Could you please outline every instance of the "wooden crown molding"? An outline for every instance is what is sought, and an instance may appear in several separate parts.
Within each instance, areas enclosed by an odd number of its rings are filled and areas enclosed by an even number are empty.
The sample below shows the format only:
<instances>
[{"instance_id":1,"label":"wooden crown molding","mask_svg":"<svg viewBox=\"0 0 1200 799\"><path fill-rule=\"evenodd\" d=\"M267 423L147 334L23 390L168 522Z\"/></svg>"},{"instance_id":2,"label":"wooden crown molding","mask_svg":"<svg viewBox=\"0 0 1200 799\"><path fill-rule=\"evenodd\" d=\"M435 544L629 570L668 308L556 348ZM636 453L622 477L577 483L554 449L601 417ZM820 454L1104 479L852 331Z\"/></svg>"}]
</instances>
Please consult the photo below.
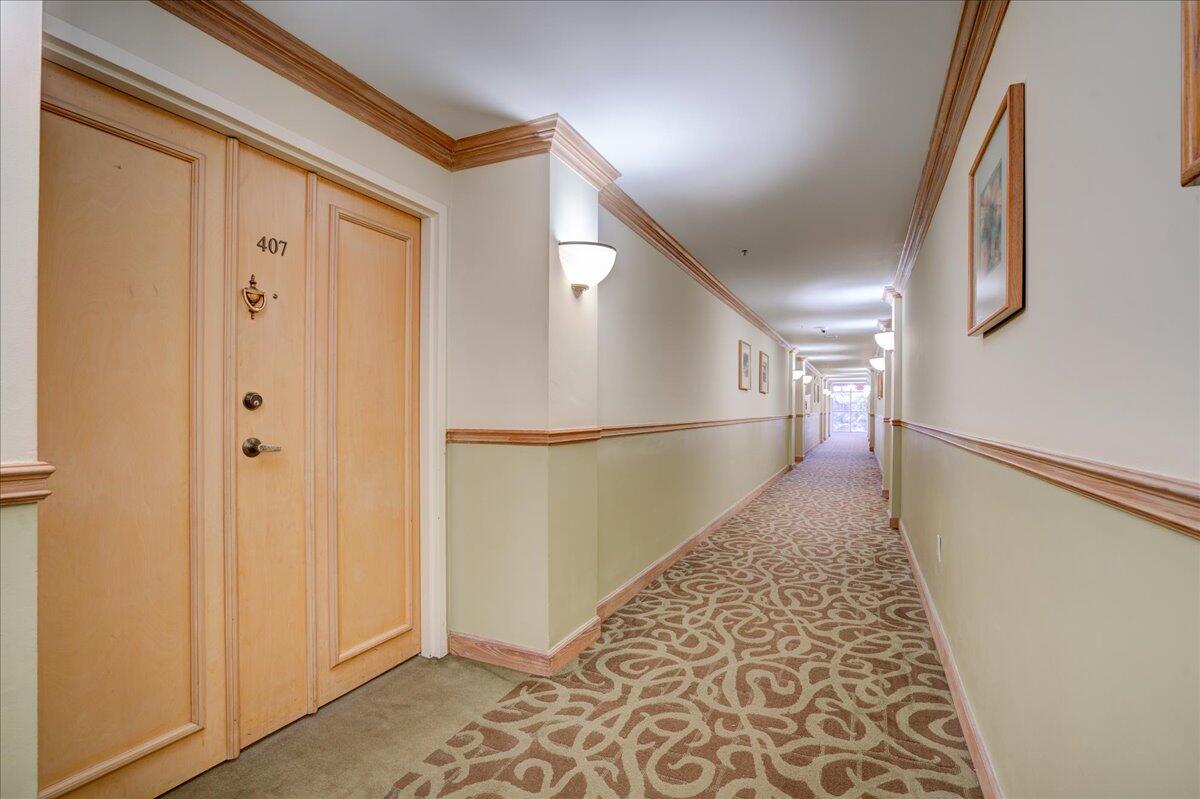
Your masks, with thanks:
<instances>
[{"instance_id":1,"label":"wooden crown molding","mask_svg":"<svg viewBox=\"0 0 1200 799\"><path fill-rule=\"evenodd\" d=\"M1008 0L964 0L957 33L931 137L926 159L918 185L914 205L892 285L901 291L905 287L934 214L977 92L1008 6Z\"/></svg>"},{"instance_id":2,"label":"wooden crown molding","mask_svg":"<svg viewBox=\"0 0 1200 799\"><path fill-rule=\"evenodd\" d=\"M593 617L549 651L545 651L460 633L451 633L448 642L449 651L455 655L539 676L552 676L577 657L585 649L599 638L601 631L601 619Z\"/></svg>"},{"instance_id":3,"label":"wooden crown molding","mask_svg":"<svg viewBox=\"0 0 1200 799\"><path fill-rule=\"evenodd\" d=\"M21 462L17 463L0 464L0 506L35 503L47 498L51 493L48 482L56 467L43 462Z\"/></svg>"},{"instance_id":4,"label":"wooden crown molding","mask_svg":"<svg viewBox=\"0 0 1200 799\"><path fill-rule=\"evenodd\" d=\"M394 101L361 79L254 10L240 0L152 0L155 4L246 56L443 167L452 168L455 139Z\"/></svg>"},{"instance_id":5,"label":"wooden crown molding","mask_svg":"<svg viewBox=\"0 0 1200 799\"><path fill-rule=\"evenodd\" d=\"M716 296L782 347L791 349L791 344L786 340L734 294L673 236L620 188L614 184L604 187L600 192L601 205Z\"/></svg>"},{"instance_id":6,"label":"wooden crown molding","mask_svg":"<svg viewBox=\"0 0 1200 799\"><path fill-rule=\"evenodd\" d=\"M457 171L547 152L554 154L574 169L598 190L612 183L620 176L620 172L568 123L556 113L538 119L459 139L455 143L451 169Z\"/></svg>"},{"instance_id":7,"label":"wooden crown molding","mask_svg":"<svg viewBox=\"0 0 1200 799\"><path fill-rule=\"evenodd\" d=\"M446 430L446 442L451 443L495 444L510 445L548 446L578 443L609 438L725 426L792 419L791 413L772 416L685 422L661 423L550 430L455 428Z\"/></svg>"},{"instance_id":8,"label":"wooden crown molding","mask_svg":"<svg viewBox=\"0 0 1200 799\"><path fill-rule=\"evenodd\" d=\"M613 183L621 174L589 142L557 114L456 140L246 5L242 0L150 0L158 6L446 169L457 171L547 152L559 157L601 192L601 202L615 215L724 302L783 347L790 348L790 344L717 279L705 266Z\"/></svg>"},{"instance_id":9,"label":"wooden crown molding","mask_svg":"<svg viewBox=\"0 0 1200 799\"><path fill-rule=\"evenodd\" d=\"M1011 467L1056 485L1196 538L1200 538L1200 483L1147 473L1117 466L974 437L900 419L893 419L893 425L913 430Z\"/></svg>"}]
</instances>

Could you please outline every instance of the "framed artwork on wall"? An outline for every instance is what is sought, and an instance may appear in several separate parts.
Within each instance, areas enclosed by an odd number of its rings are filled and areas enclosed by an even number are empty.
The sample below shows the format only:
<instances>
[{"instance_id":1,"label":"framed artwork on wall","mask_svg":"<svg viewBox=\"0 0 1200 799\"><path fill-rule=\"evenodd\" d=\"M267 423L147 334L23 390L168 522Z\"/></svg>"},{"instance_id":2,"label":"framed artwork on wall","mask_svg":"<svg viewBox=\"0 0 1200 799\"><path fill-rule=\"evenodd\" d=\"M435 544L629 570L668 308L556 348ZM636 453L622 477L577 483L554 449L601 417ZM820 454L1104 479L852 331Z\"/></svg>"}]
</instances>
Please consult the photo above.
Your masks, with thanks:
<instances>
[{"instance_id":1,"label":"framed artwork on wall","mask_svg":"<svg viewBox=\"0 0 1200 799\"><path fill-rule=\"evenodd\" d=\"M968 335L987 333L1024 307L1024 83L1011 84L986 134L969 174L968 260Z\"/></svg>"},{"instance_id":2,"label":"framed artwork on wall","mask_svg":"<svg viewBox=\"0 0 1200 799\"><path fill-rule=\"evenodd\" d=\"M750 343L739 339L738 348L738 386L740 390L750 390L752 378L751 365L751 359L752 349Z\"/></svg>"},{"instance_id":3,"label":"framed artwork on wall","mask_svg":"<svg viewBox=\"0 0 1200 799\"><path fill-rule=\"evenodd\" d=\"M1182 56L1182 85L1181 186L1200 186L1200 0L1181 0Z\"/></svg>"},{"instance_id":4,"label":"framed artwork on wall","mask_svg":"<svg viewBox=\"0 0 1200 799\"><path fill-rule=\"evenodd\" d=\"M769 356L764 352L760 351L759 364L759 391L763 394L767 394L769 390Z\"/></svg>"}]
</instances>

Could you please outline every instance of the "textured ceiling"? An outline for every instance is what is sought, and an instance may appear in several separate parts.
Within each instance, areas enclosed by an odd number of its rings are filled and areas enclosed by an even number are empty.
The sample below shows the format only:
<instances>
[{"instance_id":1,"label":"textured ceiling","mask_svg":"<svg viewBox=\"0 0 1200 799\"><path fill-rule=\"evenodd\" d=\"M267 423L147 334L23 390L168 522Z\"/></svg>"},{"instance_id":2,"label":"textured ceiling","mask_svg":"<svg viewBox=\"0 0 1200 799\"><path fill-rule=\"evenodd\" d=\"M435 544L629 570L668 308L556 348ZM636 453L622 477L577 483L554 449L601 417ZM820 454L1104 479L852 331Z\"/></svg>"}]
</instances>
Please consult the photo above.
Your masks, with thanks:
<instances>
[{"instance_id":1,"label":"textured ceiling","mask_svg":"<svg viewBox=\"0 0 1200 799\"><path fill-rule=\"evenodd\" d=\"M252 0L249 5L455 138L558 112L624 174L618 183L738 295L827 374L862 368L874 349L875 321L889 314L881 292L895 270L953 43L960 7L958 2L652 3L586 2L268 2Z\"/></svg>"}]
</instances>

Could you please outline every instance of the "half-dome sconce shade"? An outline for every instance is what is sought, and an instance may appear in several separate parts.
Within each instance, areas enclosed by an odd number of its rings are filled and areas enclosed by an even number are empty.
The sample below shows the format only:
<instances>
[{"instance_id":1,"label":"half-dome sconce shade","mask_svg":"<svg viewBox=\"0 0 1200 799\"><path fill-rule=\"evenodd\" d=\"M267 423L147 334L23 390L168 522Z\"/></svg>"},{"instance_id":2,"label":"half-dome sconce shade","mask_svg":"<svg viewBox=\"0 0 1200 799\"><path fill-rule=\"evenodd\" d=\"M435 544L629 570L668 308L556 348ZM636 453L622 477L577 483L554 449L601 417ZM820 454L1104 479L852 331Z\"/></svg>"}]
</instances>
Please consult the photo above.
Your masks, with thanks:
<instances>
[{"instance_id":1,"label":"half-dome sconce shade","mask_svg":"<svg viewBox=\"0 0 1200 799\"><path fill-rule=\"evenodd\" d=\"M558 244L560 262L577 298L582 292L596 285L608 276L613 267L617 253L616 249L610 245L595 242L579 241L563 241Z\"/></svg>"},{"instance_id":2,"label":"half-dome sconce shade","mask_svg":"<svg viewBox=\"0 0 1200 799\"><path fill-rule=\"evenodd\" d=\"M877 371L881 372L885 370L885 358L881 356L869 359L870 366Z\"/></svg>"},{"instance_id":3,"label":"half-dome sconce shade","mask_svg":"<svg viewBox=\"0 0 1200 799\"><path fill-rule=\"evenodd\" d=\"M894 331L875 332L874 337L879 347L885 351L890 351L894 350L895 344L895 335Z\"/></svg>"}]
</instances>

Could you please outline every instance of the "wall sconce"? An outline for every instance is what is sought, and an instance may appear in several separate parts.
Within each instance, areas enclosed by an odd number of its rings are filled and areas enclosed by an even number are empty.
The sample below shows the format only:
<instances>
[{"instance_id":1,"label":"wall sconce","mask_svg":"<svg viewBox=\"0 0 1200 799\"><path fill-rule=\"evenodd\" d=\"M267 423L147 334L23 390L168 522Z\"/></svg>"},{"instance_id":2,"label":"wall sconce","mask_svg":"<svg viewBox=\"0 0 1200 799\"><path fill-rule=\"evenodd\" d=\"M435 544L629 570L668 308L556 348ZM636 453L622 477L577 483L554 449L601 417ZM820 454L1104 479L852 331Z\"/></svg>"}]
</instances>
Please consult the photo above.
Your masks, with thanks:
<instances>
[{"instance_id":1,"label":"wall sconce","mask_svg":"<svg viewBox=\"0 0 1200 799\"><path fill-rule=\"evenodd\" d=\"M831 394L831 390L827 388L823 389L823 395L829 395Z\"/></svg>"},{"instance_id":2,"label":"wall sconce","mask_svg":"<svg viewBox=\"0 0 1200 799\"><path fill-rule=\"evenodd\" d=\"M809 374L803 374L803 383L806 385L812 382L814 378Z\"/></svg>"},{"instance_id":3,"label":"wall sconce","mask_svg":"<svg viewBox=\"0 0 1200 799\"><path fill-rule=\"evenodd\" d=\"M607 277L613 267L617 253L615 247L597 242L575 241L563 241L558 244L560 262L576 297L580 296L582 292L596 285Z\"/></svg>"},{"instance_id":4,"label":"wall sconce","mask_svg":"<svg viewBox=\"0 0 1200 799\"><path fill-rule=\"evenodd\" d=\"M792 374L793 381L800 380L804 373L800 370L794 370Z\"/></svg>"},{"instance_id":5,"label":"wall sconce","mask_svg":"<svg viewBox=\"0 0 1200 799\"><path fill-rule=\"evenodd\" d=\"M877 371L882 372L885 370L885 358L881 356L869 359L870 366Z\"/></svg>"},{"instance_id":6,"label":"wall sconce","mask_svg":"<svg viewBox=\"0 0 1200 799\"><path fill-rule=\"evenodd\" d=\"M895 346L895 336L894 331L875 332L874 337L879 347L886 351L893 351Z\"/></svg>"}]
</instances>

